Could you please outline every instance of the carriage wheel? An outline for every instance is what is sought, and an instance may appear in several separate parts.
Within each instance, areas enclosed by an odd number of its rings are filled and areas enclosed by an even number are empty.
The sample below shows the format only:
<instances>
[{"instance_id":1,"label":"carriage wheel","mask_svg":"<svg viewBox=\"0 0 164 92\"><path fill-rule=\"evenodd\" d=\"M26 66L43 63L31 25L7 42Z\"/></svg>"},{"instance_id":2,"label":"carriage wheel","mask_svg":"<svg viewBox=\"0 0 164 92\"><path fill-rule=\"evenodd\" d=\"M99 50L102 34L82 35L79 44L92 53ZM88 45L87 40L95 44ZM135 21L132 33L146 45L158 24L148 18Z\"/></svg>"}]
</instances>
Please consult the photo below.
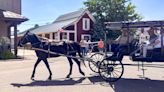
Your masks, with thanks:
<instances>
[{"instance_id":1,"label":"carriage wheel","mask_svg":"<svg viewBox=\"0 0 164 92\"><path fill-rule=\"evenodd\" d=\"M118 80L122 77L124 71L124 67L121 61L112 61L104 59L100 64L99 69L99 73L101 77L105 80L109 82L114 82Z\"/></svg>"},{"instance_id":2,"label":"carriage wheel","mask_svg":"<svg viewBox=\"0 0 164 92\"><path fill-rule=\"evenodd\" d=\"M98 73L98 67L100 64L100 63L104 58L104 54L102 53L96 53L94 54L89 58L93 60L91 61L89 61L89 67L93 72Z\"/></svg>"}]
</instances>

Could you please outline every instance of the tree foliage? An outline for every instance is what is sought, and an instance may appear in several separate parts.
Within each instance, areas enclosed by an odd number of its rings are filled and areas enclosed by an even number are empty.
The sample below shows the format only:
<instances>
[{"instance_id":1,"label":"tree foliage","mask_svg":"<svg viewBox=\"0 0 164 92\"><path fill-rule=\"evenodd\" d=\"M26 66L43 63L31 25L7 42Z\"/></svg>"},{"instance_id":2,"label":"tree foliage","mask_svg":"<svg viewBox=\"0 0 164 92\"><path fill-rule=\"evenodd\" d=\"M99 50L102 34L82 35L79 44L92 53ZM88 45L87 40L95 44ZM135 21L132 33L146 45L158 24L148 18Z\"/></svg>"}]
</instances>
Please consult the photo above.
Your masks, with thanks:
<instances>
[{"instance_id":1,"label":"tree foliage","mask_svg":"<svg viewBox=\"0 0 164 92\"><path fill-rule=\"evenodd\" d=\"M111 22L128 21L136 21L141 19L142 17L135 11L135 7L131 2L131 0L88 0L84 2L84 4L88 10L92 13L96 20L96 22L93 29L93 38L98 39L103 37L104 35L103 33L107 31L109 33L107 34L108 38L114 39L121 33L118 31L109 31L109 30L105 28L104 22Z\"/></svg>"}]
</instances>

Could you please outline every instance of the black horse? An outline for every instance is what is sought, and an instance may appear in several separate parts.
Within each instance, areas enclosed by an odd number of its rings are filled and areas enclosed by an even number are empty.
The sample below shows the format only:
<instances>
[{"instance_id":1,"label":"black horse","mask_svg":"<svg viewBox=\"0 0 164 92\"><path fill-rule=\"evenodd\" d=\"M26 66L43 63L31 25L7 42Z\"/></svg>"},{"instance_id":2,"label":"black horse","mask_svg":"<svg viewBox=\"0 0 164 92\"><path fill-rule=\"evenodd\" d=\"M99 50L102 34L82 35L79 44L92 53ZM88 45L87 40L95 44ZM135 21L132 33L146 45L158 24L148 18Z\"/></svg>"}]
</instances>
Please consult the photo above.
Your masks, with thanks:
<instances>
[{"instance_id":1,"label":"black horse","mask_svg":"<svg viewBox=\"0 0 164 92\"><path fill-rule=\"evenodd\" d=\"M76 56L76 54L77 52L80 57L82 57L82 56L80 52L80 47L79 43L75 42L63 42L63 43L58 45L54 44L50 44L49 42L44 42L39 39L36 35L28 31L28 33L27 31L23 37L22 37L18 43L18 46L22 46L21 47L27 43L30 42L33 48L36 48L45 50L53 52L62 54L72 56ZM57 54L50 54L50 53L38 50L35 50L36 54L38 58L34 66L33 72L31 78L33 81L34 79L35 72L37 65L41 62L39 61L43 61L45 64L48 70L50 75L49 74L48 80L51 80L52 76L52 73L50 69L49 64L47 60L47 58L52 57L58 57L61 55ZM85 76L84 72L81 70L80 61L78 59L74 58L67 57L68 61L69 61L70 69L69 74L67 76L68 79L72 73L72 67L73 63L72 59L77 63L79 70L80 73L84 76Z\"/></svg>"}]
</instances>

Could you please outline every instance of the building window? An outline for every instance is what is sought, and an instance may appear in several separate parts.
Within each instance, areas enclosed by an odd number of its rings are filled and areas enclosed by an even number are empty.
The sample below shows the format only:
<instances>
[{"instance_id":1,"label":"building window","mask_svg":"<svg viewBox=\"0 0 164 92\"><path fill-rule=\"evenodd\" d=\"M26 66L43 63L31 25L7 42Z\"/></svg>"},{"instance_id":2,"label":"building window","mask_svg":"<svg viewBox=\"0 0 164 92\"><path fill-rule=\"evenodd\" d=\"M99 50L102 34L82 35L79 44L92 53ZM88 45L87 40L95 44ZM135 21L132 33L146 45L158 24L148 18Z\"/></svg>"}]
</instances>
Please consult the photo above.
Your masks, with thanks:
<instances>
[{"instance_id":1,"label":"building window","mask_svg":"<svg viewBox=\"0 0 164 92\"><path fill-rule=\"evenodd\" d=\"M53 33L53 37L51 38L55 39L55 33Z\"/></svg>"},{"instance_id":2,"label":"building window","mask_svg":"<svg viewBox=\"0 0 164 92\"><path fill-rule=\"evenodd\" d=\"M67 33L62 33L62 40L67 40Z\"/></svg>"},{"instance_id":3,"label":"building window","mask_svg":"<svg viewBox=\"0 0 164 92\"><path fill-rule=\"evenodd\" d=\"M83 34L81 35L81 39L87 40L85 41L91 40L91 35L87 34Z\"/></svg>"},{"instance_id":4,"label":"building window","mask_svg":"<svg viewBox=\"0 0 164 92\"><path fill-rule=\"evenodd\" d=\"M50 38L50 34L45 34L45 37L49 39Z\"/></svg>"},{"instance_id":5,"label":"building window","mask_svg":"<svg viewBox=\"0 0 164 92\"><path fill-rule=\"evenodd\" d=\"M54 33L53 34L53 39L58 40L58 33L56 32Z\"/></svg>"},{"instance_id":6,"label":"building window","mask_svg":"<svg viewBox=\"0 0 164 92\"><path fill-rule=\"evenodd\" d=\"M38 34L39 37L42 37L42 34Z\"/></svg>"},{"instance_id":7,"label":"building window","mask_svg":"<svg viewBox=\"0 0 164 92\"><path fill-rule=\"evenodd\" d=\"M88 30L86 31L90 30L90 19L88 18L83 18L83 30Z\"/></svg>"},{"instance_id":8,"label":"building window","mask_svg":"<svg viewBox=\"0 0 164 92\"><path fill-rule=\"evenodd\" d=\"M71 41L75 41L75 33L69 33L69 40Z\"/></svg>"}]
</instances>

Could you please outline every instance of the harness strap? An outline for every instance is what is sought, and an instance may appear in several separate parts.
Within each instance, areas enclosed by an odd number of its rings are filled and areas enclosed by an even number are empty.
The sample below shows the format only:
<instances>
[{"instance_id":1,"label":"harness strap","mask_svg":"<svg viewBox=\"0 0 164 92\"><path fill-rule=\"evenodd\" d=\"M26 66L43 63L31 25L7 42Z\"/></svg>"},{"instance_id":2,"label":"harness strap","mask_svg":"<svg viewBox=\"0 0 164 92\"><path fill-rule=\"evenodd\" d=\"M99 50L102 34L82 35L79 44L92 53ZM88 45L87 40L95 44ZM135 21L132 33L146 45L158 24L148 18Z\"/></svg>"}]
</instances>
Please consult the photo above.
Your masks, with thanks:
<instances>
[{"instance_id":1,"label":"harness strap","mask_svg":"<svg viewBox=\"0 0 164 92\"><path fill-rule=\"evenodd\" d=\"M50 49L51 43L49 41L48 46L48 57L50 57Z\"/></svg>"},{"instance_id":2,"label":"harness strap","mask_svg":"<svg viewBox=\"0 0 164 92\"><path fill-rule=\"evenodd\" d=\"M67 55L69 55L69 54L77 52L74 48L72 48L74 47L69 44L67 44Z\"/></svg>"}]
</instances>

